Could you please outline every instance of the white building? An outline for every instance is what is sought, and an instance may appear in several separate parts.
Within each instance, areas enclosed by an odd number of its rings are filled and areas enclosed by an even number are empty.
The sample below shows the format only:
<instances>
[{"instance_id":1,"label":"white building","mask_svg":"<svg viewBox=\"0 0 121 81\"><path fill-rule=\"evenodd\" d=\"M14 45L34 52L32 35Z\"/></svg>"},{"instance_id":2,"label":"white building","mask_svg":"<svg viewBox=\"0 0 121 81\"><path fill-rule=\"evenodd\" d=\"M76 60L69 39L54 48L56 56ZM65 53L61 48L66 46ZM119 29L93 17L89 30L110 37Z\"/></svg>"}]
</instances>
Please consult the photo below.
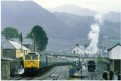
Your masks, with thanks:
<instances>
[{"instance_id":1,"label":"white building","mask_svg":"<svg viewBox=\"0 0 121 81\"><path fill-rule=\"evenodd\" d=\"M109 49L108 50L109 57L110 61L110 70L115 71L121 72L121 68L120 70L121 66L120 63L121 65L121 44L116 44L116 45Z\"/></svg>"},{"instance_id":2,"label":"white building","mask_svg":"<svg viewBox=\"0 0 121 81\"><path fill-rule=\"evenodd\" d=\"M121 45L120 44L116 44L116 45L109 49L108 50L109 54L109 58L112 59L121 59Z\"/></svg>"},{"instance_id":3,"label":"white building","mask_svg":"<svg viewBox=\"0 0 121 81\"><path fill-rule=\"evenodd\" d=\"M72 49L72 54L84 54L84 46L79 46L79 44L75 44L77 45Z\"/></svg>"}]
</instances>

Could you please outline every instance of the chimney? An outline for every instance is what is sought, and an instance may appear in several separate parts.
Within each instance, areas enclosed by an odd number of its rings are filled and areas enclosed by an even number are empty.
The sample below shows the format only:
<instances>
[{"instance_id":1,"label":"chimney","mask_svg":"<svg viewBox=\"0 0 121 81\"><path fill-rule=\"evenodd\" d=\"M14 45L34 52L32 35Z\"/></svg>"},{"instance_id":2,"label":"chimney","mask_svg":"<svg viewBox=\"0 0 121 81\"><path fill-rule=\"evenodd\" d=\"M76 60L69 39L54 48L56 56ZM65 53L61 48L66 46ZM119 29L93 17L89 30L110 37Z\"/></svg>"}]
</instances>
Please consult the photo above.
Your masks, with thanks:
<instances>
[{"instance_id":1,"label":"chimney","mask_svg":"<svg viewBox=\"0 0 121 81\"><path fill-rule=\"evenodd\" d=\"M84 48L87 48L89 46L86 44L85 43Z\"/></svg>"},{"instance_id":2,"label":"chimney","mask_svg":"<svg viewBox=\"0 0 121 81\"><path fill-rule=\"evenodd\" d=\"M76 47L79 47L79 44L76 44Z\"/></svg>"}]
</instances>

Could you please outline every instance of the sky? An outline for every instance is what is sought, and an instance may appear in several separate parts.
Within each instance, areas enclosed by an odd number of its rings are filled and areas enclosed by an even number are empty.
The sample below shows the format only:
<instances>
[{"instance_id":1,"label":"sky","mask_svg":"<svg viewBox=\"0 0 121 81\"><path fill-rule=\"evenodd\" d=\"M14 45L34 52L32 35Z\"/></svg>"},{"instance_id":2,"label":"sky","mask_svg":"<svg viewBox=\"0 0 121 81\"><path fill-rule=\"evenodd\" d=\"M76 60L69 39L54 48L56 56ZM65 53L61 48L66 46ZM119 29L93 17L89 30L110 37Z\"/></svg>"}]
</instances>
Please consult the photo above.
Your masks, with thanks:
<instances>
[{"instance_id":1,"label":"sky","mask_svg":"<svg viewBox=\"0 0 121 81\"><path fill-rule=\"evenodd\" d=\"M32 0L34 1L43 7L47 9L49 8L53 8L52 9L57 7L60 6L68 4L68 5L72 5L84 8L87 8L92 9L99 12L104 13L111 12L109 11L121 12L121 0Z\"/></svg>"}]
</instances>

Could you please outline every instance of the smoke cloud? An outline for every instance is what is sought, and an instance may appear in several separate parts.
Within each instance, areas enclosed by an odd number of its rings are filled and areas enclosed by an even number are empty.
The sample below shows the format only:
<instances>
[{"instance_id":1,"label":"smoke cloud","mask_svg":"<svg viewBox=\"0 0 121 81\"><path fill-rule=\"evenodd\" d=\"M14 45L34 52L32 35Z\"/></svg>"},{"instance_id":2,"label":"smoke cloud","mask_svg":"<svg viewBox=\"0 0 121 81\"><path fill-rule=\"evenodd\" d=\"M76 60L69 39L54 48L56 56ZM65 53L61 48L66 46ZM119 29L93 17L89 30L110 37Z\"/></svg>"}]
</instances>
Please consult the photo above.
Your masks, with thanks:
<instances>
[{"instance_id":1,"label":"smoke cloud","mask_svg":"<svg viewBox=\"0 0 121 81\"><path fill-rule=\"evenodd\" d=\"M96 15L95 16L95 21L100 25L104 24L103 23L103 17L104 13L100 13Z\"/></svg>"},{"instance_id":2,"label":"smoke cloud","mask_svg":"<svg viewBox=\"0 0 121 81\"><path fill-rule=\"evenodd\" d=\"M89 52L90 55L96 54L98 51L98 45L99 39L100 27L103 22L103 15L102 14L97 14L95 17L95 21L97 22L91 25L91 30L88 35L88 39L91 41L89 46L87 48Z\"/></svg>"}]
</instances>

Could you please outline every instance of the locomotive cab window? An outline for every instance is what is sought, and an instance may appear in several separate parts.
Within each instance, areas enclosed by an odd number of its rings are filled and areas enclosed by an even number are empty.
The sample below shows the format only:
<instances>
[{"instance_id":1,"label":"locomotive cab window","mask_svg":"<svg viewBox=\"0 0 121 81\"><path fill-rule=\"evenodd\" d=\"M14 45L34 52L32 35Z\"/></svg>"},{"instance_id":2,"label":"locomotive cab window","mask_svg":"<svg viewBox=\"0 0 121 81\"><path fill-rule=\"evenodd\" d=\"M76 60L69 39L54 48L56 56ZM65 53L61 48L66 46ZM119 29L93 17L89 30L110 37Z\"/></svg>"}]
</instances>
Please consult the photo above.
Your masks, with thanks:
<instances>
[{"instance_id":1,"label":"locomotive cab window","mask_svg":"<svg viewBox=\"0 0 121 81\"><path fill-rule=\"evenodd\" d=\"M31 56L27 55L26 55L25 59L27 60L31 60Z\"/></svg>"},{"instance_id":2,"label":"locomotive cab window","mask_svg":"<svg viewBox=\"0 0 121 81\"><path fill-rule=\"evenodd\" d=\"M28 53L28 55L26 55L26 60L38 60L38 55L40 54L34 53Z\"/></svg>"},{"instance_id":3,"label":"locomotive cab window","mask_svg":"<svg viewBox=\"0 0 121 81\"><path fill-rule=\"evenodd\" d=\"M34 55L32 59L34 60L38 60L38 56L36 55Z\"/></svg>"}]
</instances>

